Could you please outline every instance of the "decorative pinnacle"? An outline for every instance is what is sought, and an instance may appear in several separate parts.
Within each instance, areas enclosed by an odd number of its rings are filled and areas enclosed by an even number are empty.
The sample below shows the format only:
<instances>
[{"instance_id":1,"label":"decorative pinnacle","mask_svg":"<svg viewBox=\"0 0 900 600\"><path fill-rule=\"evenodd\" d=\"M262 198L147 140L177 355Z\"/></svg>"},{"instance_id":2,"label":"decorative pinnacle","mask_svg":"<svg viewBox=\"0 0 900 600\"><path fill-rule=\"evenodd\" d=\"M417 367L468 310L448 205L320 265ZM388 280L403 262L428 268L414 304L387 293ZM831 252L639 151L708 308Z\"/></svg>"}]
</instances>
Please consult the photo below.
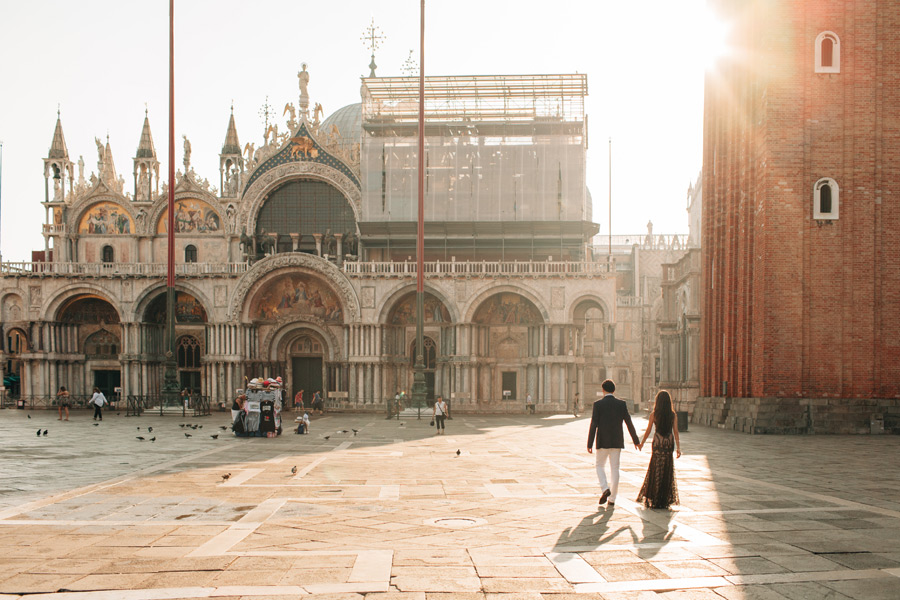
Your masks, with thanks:
<instances>
[{"instance_id":1,"label":"decorative pinnacle","mask_svg":"<svg viewBox=\"0 0 900 600\"><path fill-rule=\"evenodd\" d=\"M375 70L377 66L374 58L375 52L386 38L378 27L374 23L374 18L372 18L370 24L364 32L361 40L371 53L370 72L370 77L375 77Z\"/></svg>"},{"instance_id":2,"label":"decorative pinnacle","mask_svg":"<svg viewBox=\"0 0 900 600\"><path fill-rule=\"evenodd\" d=\"M272 106L268 102L268 96L266 96L265 101L260 110L259 114L264 120L265 126L266 131L269 126L269 116L275 114L272 111Z\"/></svg>"},{"instance_id":3,"label":"decorative pinnacle","mask_svg":"<svg viewBox=\"0 0 900 600\"><path fill-rule=\"evenodd\" d=\"M408 57L401 67L401 71L408 77L412 77L418 74L418 66L417 62L413 59L414 51L410 49Z\"/></svg>"}]
</instances>

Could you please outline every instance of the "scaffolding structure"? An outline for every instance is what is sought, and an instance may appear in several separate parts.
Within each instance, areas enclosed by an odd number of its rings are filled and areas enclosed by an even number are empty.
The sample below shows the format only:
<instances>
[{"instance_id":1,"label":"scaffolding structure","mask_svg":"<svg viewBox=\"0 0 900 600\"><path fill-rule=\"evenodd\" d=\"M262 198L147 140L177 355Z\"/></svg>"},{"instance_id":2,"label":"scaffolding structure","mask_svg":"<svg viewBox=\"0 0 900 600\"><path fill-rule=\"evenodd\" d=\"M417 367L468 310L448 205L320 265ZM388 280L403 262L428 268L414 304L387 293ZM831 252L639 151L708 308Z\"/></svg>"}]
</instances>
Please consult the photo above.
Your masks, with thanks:
<instances>
[{"instance_id":1,"label":"scaffolding structure","mask_svg":"<svg viewBox=\"0 0 900 600\"><path fill-rule=\"evenodd\" d=\"M571 122L584 121L584 99L587 94L587 76L583 74L546 75L437 76L425 78L425 112L427 121L470 123L490 121L510 122L519 121L551 120ZM419 77L363 78L363 121L401 124L418 122Z\"/></svg>"},{"instance_id":2,"label":"scaffolding structure","mask_svg":"<svg viewBox=\"0 0 900 600\"><path fill-rule=\"evenodd\" d=\"M425 82L425 198L427 222L581 222L589 220L585 182L586 154L584 99L587 93L587 77L581 74L560 75L470 76L426 77ZM418 77L363 78L362 128L363 222L399 222L416 220L418 139Z\"/></svg>"}]
</instances>

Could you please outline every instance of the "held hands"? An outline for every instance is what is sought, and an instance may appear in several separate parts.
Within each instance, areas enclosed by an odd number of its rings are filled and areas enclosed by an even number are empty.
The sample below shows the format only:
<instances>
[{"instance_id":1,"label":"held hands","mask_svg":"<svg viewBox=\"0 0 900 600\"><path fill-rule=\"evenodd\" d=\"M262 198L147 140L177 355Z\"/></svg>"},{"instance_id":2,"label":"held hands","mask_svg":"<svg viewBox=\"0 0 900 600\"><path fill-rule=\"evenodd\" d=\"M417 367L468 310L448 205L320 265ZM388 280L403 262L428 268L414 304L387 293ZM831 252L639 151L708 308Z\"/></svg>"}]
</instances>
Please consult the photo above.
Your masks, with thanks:
<instances>
[{"instance_id":1,"label":"held hands","mask_svg":"<svg viewBox=\"0 0 900 600\"><path fill-rule=\"evenodd\" d=\"M638 451L642 451L644 443L643 440L640 444L636 445L636 448Z\"/></svg>"}]
</instances>

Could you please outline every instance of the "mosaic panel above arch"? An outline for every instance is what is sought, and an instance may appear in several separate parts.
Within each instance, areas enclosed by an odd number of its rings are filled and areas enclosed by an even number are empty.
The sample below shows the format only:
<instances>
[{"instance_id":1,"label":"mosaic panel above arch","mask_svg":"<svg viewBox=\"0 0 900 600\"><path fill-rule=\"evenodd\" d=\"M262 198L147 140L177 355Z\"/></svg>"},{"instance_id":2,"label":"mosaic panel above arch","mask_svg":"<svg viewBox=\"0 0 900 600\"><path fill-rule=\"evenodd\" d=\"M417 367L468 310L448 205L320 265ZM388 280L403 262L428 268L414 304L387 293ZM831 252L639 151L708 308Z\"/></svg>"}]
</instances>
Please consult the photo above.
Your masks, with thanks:
<instances>
[{"instance_id":1,"label":"mosaic panel above arch","mask_svg":"<svg viewBox=\"0 0 900 600\"><path fill-rule=\"evenodd\" d=\"M176 323L183 324L198 324L207 322L207 313L202 303L190 293L179 291L175 291L175 311ZM145 321L149 323L162 324L166 323L166 293L162 293L150 303L145 314Z\"/></svg>"},{"instance_id":2,"label":"mosaic panel above arch","mask_svg":"<svg viewBox=\"0 0 900 600\"><path fill-rule=\"evenodd\" d=\"M106 300L98 297L88 296L83 296L68 301L59 311L58 321L65 323L88 324L117 324L121 321L117 310Z\"/></svg>"},{"instance_id":3,"label":"mosaic panel above arch","mask_svg":"<svg viewBox=\"0 0 900 600\"><path fill-rule=\"evenodd\" d=\"M390 313L387 321L389 324L404 325L411 325L416 323L416 292L411 292L398 301ZM449 311L440 299L428 292L424 292L424 311L425 323L451 323L452 319Z\"/></svg>"},{"instance_id":4,"label":"mosaic panel above arch","mask_svg":"<svg viewBox=\"0 0 900 600\"><path fill-rule=\"evenodd\" d=\"M501 292L490 297L483 302L476 311L473 318L474 323L486 325L539 325L543 323L540 312L531 301L518 294L510 292Z\"/></svg>"},{"instance_id":5,"label":"mosaic panel above arch","mask_svg":"<svg viewBox=\"0 0 900 600\"><path fill-rule=\"evenodd\" d=\"M300 273L286 273L268 281L254 294L250 303L250 318L256 320L275 320L288 316L311 316L316 317L329 324L343 324L343 306L337 293L326 283L315 277Z\"/></svg>"},{"instance_id":6,"label":"mosaic panel above arch","mask_svg":"<svg viewBox=\"0 0 900 600\"><path fill-rule=\"evenodd\" d=\"M92 205L82 216L78 228L79 234L123 235L134 233L134 223L126 209L116 203L108 201L103 201Z\"/></svg>"},{"instance_id":7,"label":"mosaic panel above arch","mask_svg":"<svg viewBox=\"0 0 900 600\"><path fill-rule=\"evenodd\" d=\"M174 218L176 225L175 234L206 234L219 233L221 229L221 219L217 211L205 201L197 199L176 199L174 207ZM166 234L168 230L168 213L164 211L158 221L156 230L156 234Z\"/></svg>"}]
</instances>

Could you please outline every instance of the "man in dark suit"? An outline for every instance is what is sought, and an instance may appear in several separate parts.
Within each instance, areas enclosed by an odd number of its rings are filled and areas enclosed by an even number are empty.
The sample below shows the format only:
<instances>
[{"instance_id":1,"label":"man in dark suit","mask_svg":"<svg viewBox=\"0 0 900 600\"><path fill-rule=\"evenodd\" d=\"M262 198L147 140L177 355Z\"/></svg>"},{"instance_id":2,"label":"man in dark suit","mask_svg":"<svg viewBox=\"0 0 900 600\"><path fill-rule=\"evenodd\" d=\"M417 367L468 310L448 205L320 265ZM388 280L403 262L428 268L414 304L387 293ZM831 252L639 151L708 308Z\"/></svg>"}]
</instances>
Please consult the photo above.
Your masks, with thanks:
<instances>
[{"instance_id":1,"label":"man in dark suit","mask_svg":"<svg viewBox=\"0 0 900 600\"><path fill-rule=\"evenodd\" d=\"M614 506L618 489L620 453L624 447L623 422L627 427L636 450L639 446L639 440L624 401L617 399L613 394L615 387L614 382L608 379L600 385L606 394L603 398L594 402L588 437L587 449L590 454L596 446L596 471L602 492L599 501L600 506L608 501L608 506ZM608 485L605 470L607 459L610 464L610 475Z\"/></svg>"}]
</instances>

